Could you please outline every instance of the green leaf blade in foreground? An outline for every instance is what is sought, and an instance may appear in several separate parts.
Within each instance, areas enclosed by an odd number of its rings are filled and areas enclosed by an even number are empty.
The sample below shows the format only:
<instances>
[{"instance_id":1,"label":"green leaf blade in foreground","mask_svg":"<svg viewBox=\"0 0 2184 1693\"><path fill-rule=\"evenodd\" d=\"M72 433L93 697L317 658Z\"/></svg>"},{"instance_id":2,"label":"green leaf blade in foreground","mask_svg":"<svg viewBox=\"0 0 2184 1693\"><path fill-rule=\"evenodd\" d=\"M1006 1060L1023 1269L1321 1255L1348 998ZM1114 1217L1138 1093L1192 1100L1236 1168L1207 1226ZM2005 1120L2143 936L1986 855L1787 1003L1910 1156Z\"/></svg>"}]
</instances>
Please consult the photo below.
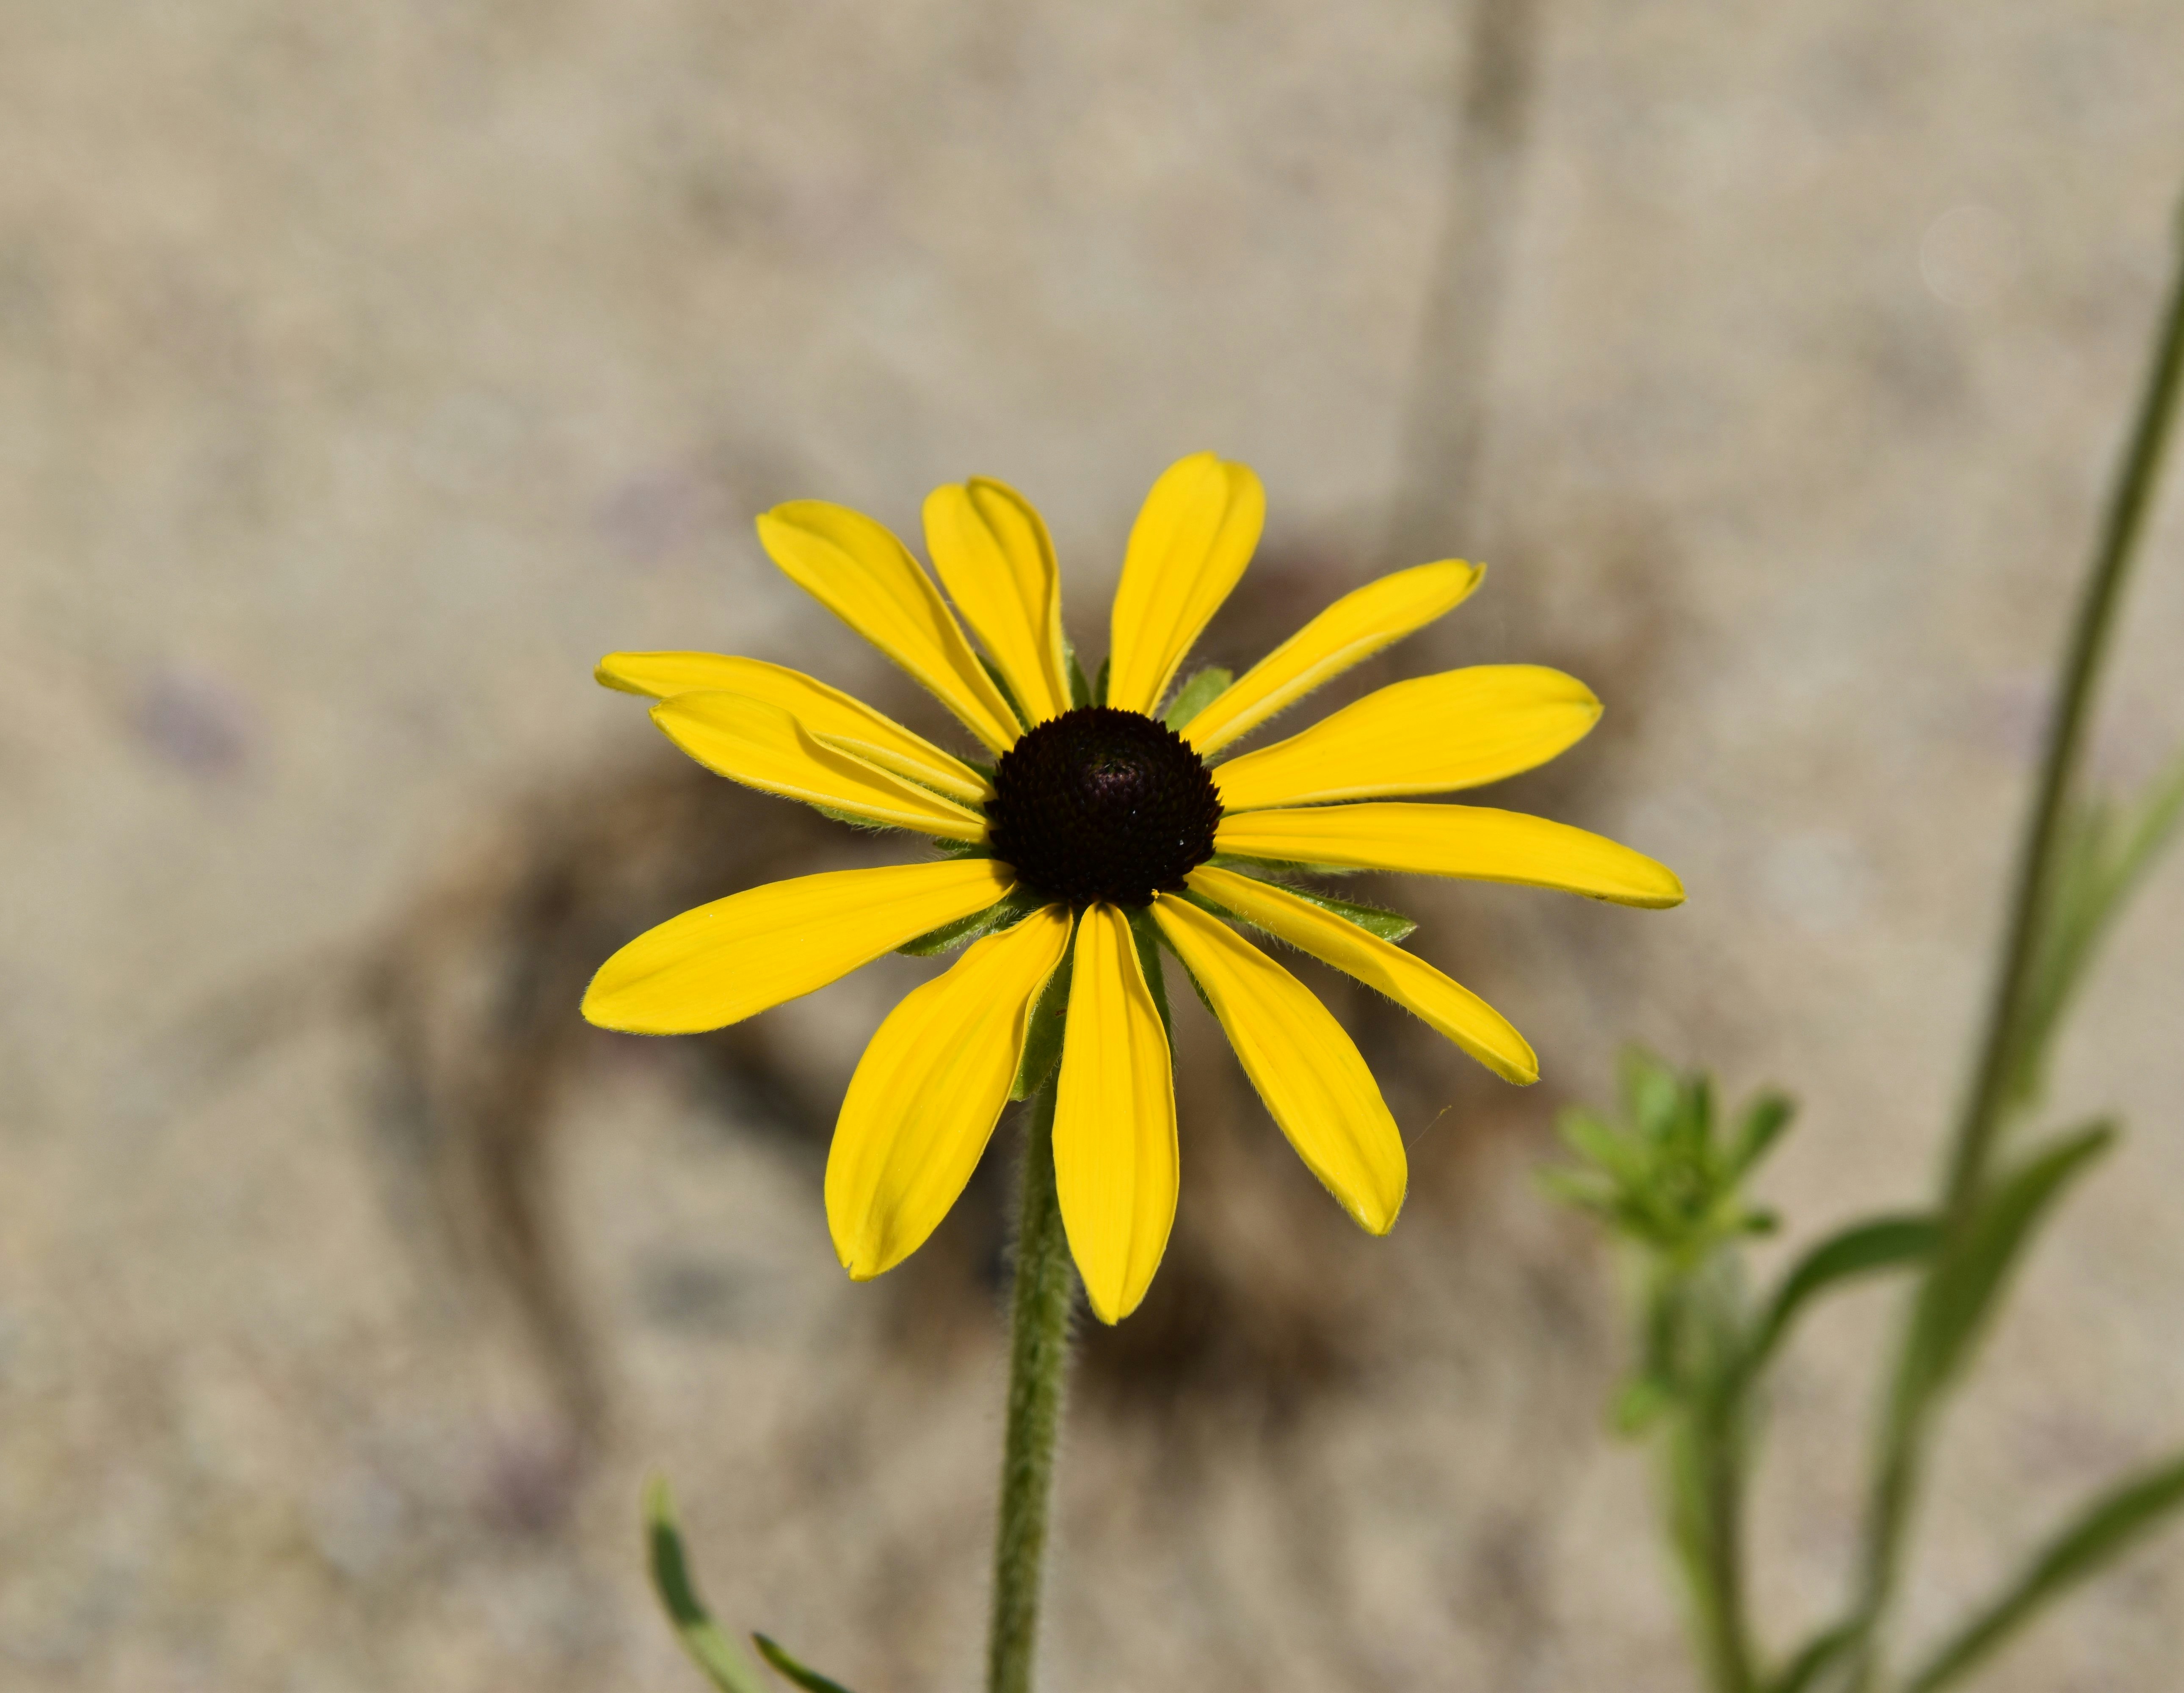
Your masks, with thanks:
<instances>
[{"instance_id":1,"label":"green leaf blade in foreground","mask_svg":"<svg viewBox=\"0 0 2184 1693\"><path fill-rule=\"evenodd\" d=\"M1920 1405L1961 1368L1981 1334L2017 1261L2069 1184L2114 1143L2114 1126L2103 1121L2056 1139L1996 1181L1977 1204L1960 1240L1944 1242L1923 1289L1913 1333L1913 1368L1907 1380L1908 1398L1899 1412L1915 1415Z\"/></svg>"},{"instance_id":2,"label":"green leaf blade in foreground","mask_svg":"<svg viewBox=\"0 0 2184 1693\"><path fill-rule=\"evenodd\" d=\"M850 1693L843 1685L805 1667L764 1634L756 1634L753 1638L759 1650L771 1666L806 1693Z\"/></svg>"},{"instance_id":3,"label":"green leaf blade in foreground","mask_svg":"<svg viewBox=\"0 0 2184 1693\"><path fill-rule=\"evenodd\" d=\"M1921 1670L1905 1683L1905 1693L1936 1693L1968 1673L2053 1599L2095 1574L2184 1506L2184 1454L2142 1473L2098 1499L2032 1559L2007 1590L1942 1647Z\"/></svg>"},{"instance_id":4,"label":"green leaf blade in foreground","mask_svg":"<svg viewBox=\"0 0 2184 1693\"><path fill-rule=\"evenodd\" d=\"M1776 1677L1764 1685L1764 1693L1804 1693L1858 1639L1860 1631L1855 1622L1838 1624L1810 1639Z\"/></svg>"},{"instance_id":5,"label":"green leaf blade in foreground","mask_svg":"<svg viewBox=\"0 0 2184 1693\"><path fill-rule=\"evenodd\" d=\"M1847 1227L1811 1248L1785 1278L1753 1333L1743 1365L1747 1373L1756 1373L1775 1352L1797 1315L1814 1297L1841 1282L1914 1265L1931 1256L1940 1239L1940 1227L1934 1218L1922 1214L1880 1217Z\"/></svg>"},{"instance_id":6,"label":"green leaf blade in foreground","mask_svg":"<svg viewBox=\"0 0 2184 1693\"><path fill-rule=\"evenodd\" d=\"M647 1485L644 1496L649 1566L654 1586L687 1655L721 1693L767 1693L758 1674L714 1623L698 1595L688 1567L670 1490L664 1478L655 1477Z\"/></svg>"}]
</instances>

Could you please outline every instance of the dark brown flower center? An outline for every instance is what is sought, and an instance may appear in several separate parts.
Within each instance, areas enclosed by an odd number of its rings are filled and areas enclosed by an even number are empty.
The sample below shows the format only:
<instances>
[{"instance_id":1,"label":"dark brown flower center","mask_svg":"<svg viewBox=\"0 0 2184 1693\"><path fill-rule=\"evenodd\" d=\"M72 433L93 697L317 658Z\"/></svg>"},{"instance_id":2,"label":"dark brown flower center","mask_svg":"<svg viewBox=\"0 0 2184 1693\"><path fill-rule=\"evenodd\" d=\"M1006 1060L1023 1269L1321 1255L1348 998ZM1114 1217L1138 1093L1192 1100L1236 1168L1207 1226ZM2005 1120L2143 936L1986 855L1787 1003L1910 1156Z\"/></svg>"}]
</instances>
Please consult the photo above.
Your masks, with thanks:
<instances>
[{"instance_id":1,"label":"dark brown flower center","mask_svg":"<svg viewBox=\"0 0 2184 1693\"><path fill-rule=\"evenodd\" d=\"M1078 908L1101 900L1123 905L1145 905L1156 891L1180 892L1189 872L1211 857L1221 809L1213 781L1195 751L1162 723L1139 713L1092 705L1073 710L1029 730L1001 759L994 775L994 796L987 807L991 850L1037 893Z\"/></svg>"}]
</instances>

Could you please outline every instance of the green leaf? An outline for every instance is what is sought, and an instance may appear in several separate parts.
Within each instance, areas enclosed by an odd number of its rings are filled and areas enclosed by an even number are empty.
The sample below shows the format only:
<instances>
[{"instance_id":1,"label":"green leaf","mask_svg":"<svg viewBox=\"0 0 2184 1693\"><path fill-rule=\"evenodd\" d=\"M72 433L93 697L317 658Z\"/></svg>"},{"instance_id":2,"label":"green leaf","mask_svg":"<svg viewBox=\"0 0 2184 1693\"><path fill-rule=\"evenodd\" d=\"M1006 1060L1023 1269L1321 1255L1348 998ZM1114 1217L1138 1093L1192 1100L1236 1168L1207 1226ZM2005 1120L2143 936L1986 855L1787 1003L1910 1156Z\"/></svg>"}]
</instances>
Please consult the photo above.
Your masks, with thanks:
<instances>
[{"instance_id":1,"label":"green leaf","mask_svg":"<svg viewBox=\"0 0 2184 1693\"><path fill-rule=\"evenodd\" d=\"M1074 949L1072 944L1066 951L1028 1019L1023 1052L1010 1097L1017 1101L1028 1099L1047 1079L1061 1056Z\"/></svg>"},{"instance_id":2,"label":"green leaf","mask_svg":"<svg viewBox=\"0 0 2184 1693\"><path fill-rule=\"evenodd\" d=\"M1073 644L1065 644L1065 655L1073 708L1080 709L1094 704L1091 687L1079 662Z\"/></svg>"},{"instance_id":3,"label":"green leaf","mask_svg":"<svg viewBox=\"0 0 2184 1693\"><path fill-rule=\"evenodd\" d=\"M985 910L922 934L894 949L899 953L913 956L928 956L944 952L989 932L1007 927L1046 902L1021 888L1011 892Z\"/></svg>"},{"instance_id":4,"label":"green leaf","mask_svg":"<svg viewBox=\"0 0 2184 1693\"><path fill-rule=\"evenodd\" d=\"M1234 682L1233 671L1217 666L1201 668L1187 679L1162 716L1162 721L1170 730L1179 732Z\"/></svg>"},{"instance_id":5,"label":"green leaf","mask_svg":"<svg viewBox=\"0 0 2184 1693\"><path fill-rule=\"evenodd\" d=\"M1923 1215L1884 1216L1847 1227L1810 1249L1786 1276L1755 1328L1741 1363L1747 1374L1758 1373L1776 1350L1796 1315L1814 1296L1842 1281L1915 1264L1930 1256L1940 1240L1941 1230L1935 1219Z\"/></svg>"},{"instance_id":6,"label":"green leaf","mask_svg":"<svg viewBox=\"0 0 2184 1693\"><path fill-rule=\"evenodd\" d=\"M2184 1456L2178 1456L2140 1473L2093 1501L2031 1561L2003 1593L1948 1641L1906 1685L1905 1693L1932 1693L1960 1678L2053 1600L2099 1571L2184 1506Z\"/></svg>"},{"instance_id":7,"label":"green leaf","mask_svg":"<svg viewBox=\"0 0 2184 1693\"><path fill-rule=\"evenodd\" d=\"M1791 1122L1797 1109L1796 1102L1780 1092L1770 1090L1761 1094L1747 1107L1728 1158L1730 1173L1740 1178L1756 1167Z\"/></svg>"},{"instance_id":8,"label":"green leaf","mask_svg":"<svg viewBox=\"0 0 2184 1693\"><path fill-rule=\"evenodd\" d=\"M1157 928L1148 906L1125 911L1142 973L1162 1022L1173 1061L1174 1041L1170 1006L1166 988Z\"/></svg>"},{"instance_id":9,"label":"green leaf","mask_svg":"<svg viewBox=\"0 0 2184 1693\"><path fill-rule=\"evenodd\" d=\"M1944 1241L1924 1285L1914 1325L1903 1412L1912 1412L1963 1367L1994 1310L2012 1269L2069 1183L2108 1148L2115 1137L2113 1125L2103 1122L2057 1139L1999 1178L1980 1200L1959 1239Z\"/></svg>"},{"instance_id":10,"label":"green leaf","mask_svg":"<svg viewBox=\"0 0 2184 1693\"><path fill-rule=\"evenodd\" d=\"M1811 1638L1785 1667L1778 1676L1764 1684L1764 1693L1802 1693L1862 1636L1862 1625L1855 1619L1836 1625Z\"/></svg>"},{"instance_id":11,"label":"green leaf","mask_svg":"<svg viewBox=\"0 0 2184 1693\"><path fill-rule=\"evenodd\" d=\"M1625 1117L1633 1126L1649 1139L1665 1141L1673 1134L1684 1097L1677 1073L1657 1056L1635 1044L1624 1049L1619 1058L1619 1080Z\"/></svg>"},{"instance_id":12,"label":"green leaf","mask_svg":"<svg viewBox=\"0 0 2184 1693\"><path fill-rule=\"evenodd\" d=\"M656 1591L687 1654L721 1693L766 1693L759 1674L713 1622L695 1590L684 1551L668 1484L662 1476L649 1480L644 1495L650 1575Z\"/></svg>"},{"instance_id":13,"label":"green leaf","mask_svg":"<svg viewBox=\"0 0 2184 1693\"><path fill-rule=\"evenodd\" d=\"M2184 752L2127 808L2098 798L2073 800L2063 816L2052 883L2047 895L2023 1011L2014 1037L2005 1101L2019 1110L2035 1103L2043 1090L2046 1060L2068 1009L2103 942L2132 895L2184 827Z\"/></svg>"},{"instance_id":14,"label":"green leaf","mask_svg":"<svg viewBox=\"0 0 2184 1693\"><path fill-rule=\"evenodd\" d=\"M1676 1401L1674 1386L1655 1377L1641 1377L1625 1384L1617 1394L1611 1410L1611 1419L1616 1434L1626 1438L1636 1438L1648 1430Z\"/></svg>"},{"instance_id":15,"label":"green leaf","mask_svg":"<svg viewBox=\"0 0 2184 1693\"><path fill-rule=\"evenodd\" d=\"M850 1693L841 1685L805 1667L764 1634L755 1634L753 1638L760 1651L774 1668L807 1693Z\"/></svg>"}]
</instances>

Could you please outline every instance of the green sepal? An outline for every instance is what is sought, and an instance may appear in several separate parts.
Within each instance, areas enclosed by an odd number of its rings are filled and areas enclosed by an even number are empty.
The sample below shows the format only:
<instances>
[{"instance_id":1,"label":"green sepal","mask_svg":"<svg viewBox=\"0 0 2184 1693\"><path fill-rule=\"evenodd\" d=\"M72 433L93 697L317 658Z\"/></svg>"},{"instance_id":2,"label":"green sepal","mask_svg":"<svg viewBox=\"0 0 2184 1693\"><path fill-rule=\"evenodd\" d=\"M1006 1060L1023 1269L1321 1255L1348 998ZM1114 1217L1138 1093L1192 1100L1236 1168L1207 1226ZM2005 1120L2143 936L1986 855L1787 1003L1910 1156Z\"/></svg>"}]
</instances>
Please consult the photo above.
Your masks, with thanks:
<instances>
[{"instance_id":1,"label":"green sepal","mask_svg":"<svg viewBox=\"0 0 2184 1693\"><path fill-rule=\"evenodd\" d=\"M951 838L934 837L931 840L934 849L946 856L957 859L989 858L993 856L989 845L986 842L958 840Z\"/></svg>"},{"instance_id":2,"label":"green sepal","mask_svg":"<svg viewBox=\"0 0 2184 1693\"><path fill-rule=\"evenodd\" d=\"M897 947L896 952L912 956L928 956L944 952L988 933L1006 928L1047 902L1020 887L983 911L929 931Z\"/></svg>"},{"instance_id":3,"label":"green sepal","mask_svg":"<svg viewBox=\"0 0 2184 1693\"><path fill-rule=\"evenodd\" d=\"M648 1482L644 1496L649 1571L655 1589L687 1655L721 1693L766 1693L759 1674L713 1621L696 1590L686 1557L668 1484L657 1475Z\"/></svg>"},{"instance_id":4,"label":"green sepal","mask_svg":"<svg viewBox=\"0 0 2184 1693\"><path fill-rule=\"evenodd\" d=\"M1171 730L1179 732L1208 704L1232 685L1234 675L1228 669L1209 666L1190 676L1162 715L1162 722Z\"/></svg>"},{"instance_id":5,"label":"green sepal","mask_svg":"<svg viewBox=\"0 0 2184 1693\"><path fill-rule=\"evenodd\" d=\"M1104 657L1094 683L1092 703L1102 706L1107 704L1111 660Z\"/></svg>"},{"instance_id":6,"label":"green sepal","mask_svg":"<svg viewBox=\"0 0 2184 1693\"><path fill-rule=\"evenodd\" d=\"M1065 656L1072 707L1078 709L1087 707L1095 703L1092 688L1078 658L1073 644L1065 644Z\"/></svg>"},{"instance_id":7,"label":"green sepal","mask_svg":"<svg viewBox=\"0 0 2184 1693\"><path fill-rule=\"evenodd\" d=\"M815 805L811 808L830 819L870 833L905 833L903 826L886 823L823 805Z\"/></svg>"},{"instance_id":8,"label":"green sepal","mask_svg":"<svg viewBox=\"0 0 2184 1693\"><path fill-rule=\"evenodd\" d=\"M768 1663L783 1676L809 1693L850 1693L842 1685L805 1667L763 1633L753 1635L754 1642Z\"/></svg>"},{"instance_id":9,"label":"green sepal","mask_svg":"<svg viewBox=\"0 0 2184 1693\"><path fill-rule=\"evenodd\" d=\"M986 674L1006 702L1020 728L1028 729L1031 727L1030 720L1000 669L989 657L981 654L977 655Z\"/></svg>"},{"instance_id":10,"label":"green sepal","mask_svg":"<svg viewBox=\"0 0 2184 1693\"><path fill-rule=\"evenodd\" d=\"M1010 1092L1011 1100L1029 1099L1052 1073L1061 1057L1073 961L1075 934L1073 928L1063 955L1028 1017L1025 1041L1017 1077Z\"/></svg>"},{"instance_id":11,"label":"green sepal","mask_svg":"<svg viewBox=\"0 0 2184 1693\"><path fill-rule=\"evenodd\" d=\"M1162 963L1158 927L1148 907L1124 908L1143 977L1160 1016L1173 1060L1174 1042L1170 1008Z\"/></svg>"},{"instance_id":12,"label":"green sepal","mask_svg":"<svg viewBox=\"0 0 2184 1693\"><path fill-rule=\"evenodd\" d=\"M1271 879L1268 872L1336 877L1362 873L1358 867L1316 864L1256 857L1217 852L1207 862L1213 867L1225 869L1261 879Z\"/></svg>"},{"instance_id":13,"label":"green sepal","mask_svg":"<svg viewBox=\"0 0 2184 1693\"><path fill-rule=\"evenodd\" d=\"M1153 927L1162 949L1176 961L1199 1000L1207 1011L1218 1021L1218 1013L1195 973L1156 923ZM1181 898L1214 916L1227 921L1238 921L1221 907L1186 890Z\"/></svg>"},{"instance_id":14,"label":"green sepal","mask_svg":"<svg viewBox=\"0 0 2184 1693\"><path fill-rule=\"evenodd\" d=\"M1277 866L1252 862L1248 869L1234 863L1223 865L1217 855L1212 862L1234 873L1266 883L1339 916L1390 943L1400 943L1418 929L1416 921L1390 909L1327 895L1307 887L1299 886L1265 872ZM1248 919L1225 913L1232 921L1249 922Z\"/></svg>"}]
</instances>

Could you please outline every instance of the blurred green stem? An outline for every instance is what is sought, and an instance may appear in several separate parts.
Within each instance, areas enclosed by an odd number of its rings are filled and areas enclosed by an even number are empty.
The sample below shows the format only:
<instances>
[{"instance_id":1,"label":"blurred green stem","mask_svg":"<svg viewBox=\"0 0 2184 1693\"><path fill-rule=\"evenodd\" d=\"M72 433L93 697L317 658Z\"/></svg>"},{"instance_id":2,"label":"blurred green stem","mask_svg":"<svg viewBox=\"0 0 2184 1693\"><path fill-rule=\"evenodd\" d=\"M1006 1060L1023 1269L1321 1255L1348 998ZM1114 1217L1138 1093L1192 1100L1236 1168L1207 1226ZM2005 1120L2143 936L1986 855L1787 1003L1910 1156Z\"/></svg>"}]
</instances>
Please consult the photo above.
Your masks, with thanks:
<instances>
[{"instance_id":1,"label":"blurred green stem","mask_svg":"<svg viewBox=\"0 0 2184 1693\"><path fill-rule=\"evenodd\" d=\"M2053 893L2064 816L2073 793L2096 688L2122 595L2149 513L2184 372L2184 256L2180 254L2132 431L2109 502L2064 659L2062 681L2017 870L2006 940L1986 1017L1973 1083L1952 1144L1943 1208L1944 1245L1928 1277L1933 1276L1970 1224L1982 1199L2006 1111L2014 1050L2025 1027L2034 960ZM1884 1423L1868 1521L1860 1594L1852 1619L1860 1639L1850 1685L1865 1693L1879 1674L1879 1635L1897 1585L1903 1535L1914 1501L1934 1399L1913 1385L1919 1367L1912 1352L1915 1324L1908 1326Z\"/></svg>"},{"instance_id":2,"label":"blurred green stem","mask_svg":"<svg viewBox=\"0 0 2184 1693\"><path fill-rule=\"evenodd\" d=\"M1033 1683L1047 1522L1067 1358L1073 1274L1058 1203L1052 1144L1056 1080L1051 1074L1034 1096L1027 1120L1011 1312L1011 1366L989 1658L989 1693L1028 1693Z\"/></svg>"},{"instance_id":3,"label":"blurred green stem","mask_svg":"<svg viewBox=\"0 0 2184 1693\"><path fill-rule=\"evenodd\" d=\"M1721 1342L1737 1333L1736 1289L1726 1284L1734 1267L1720 1259L1670 1295L1690 1304L1680 1328L1705 1352L1690 1400L1677 1411L1665 1445L1670 1534L1685 1578L1714 1693L1751 1693L1756 1680L1743 1581L1743 1524L1747 1443L1743 1397L1732 1374L1736 1361Z\"/></svg>"}]
</instances>

